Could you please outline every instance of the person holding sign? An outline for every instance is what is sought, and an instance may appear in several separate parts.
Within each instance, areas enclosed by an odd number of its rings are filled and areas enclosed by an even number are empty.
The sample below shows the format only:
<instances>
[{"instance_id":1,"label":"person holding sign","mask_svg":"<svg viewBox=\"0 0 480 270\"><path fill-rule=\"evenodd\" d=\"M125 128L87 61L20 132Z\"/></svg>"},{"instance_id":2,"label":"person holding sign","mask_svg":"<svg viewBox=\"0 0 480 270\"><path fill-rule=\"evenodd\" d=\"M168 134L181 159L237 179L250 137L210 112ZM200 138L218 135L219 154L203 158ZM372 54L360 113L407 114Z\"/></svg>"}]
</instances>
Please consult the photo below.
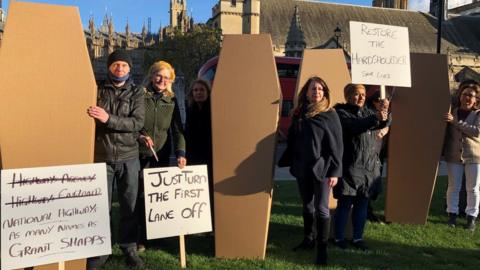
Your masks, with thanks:
<instances>
[{"instance_id":1,"label":"person holding sign","mask_svg":"<svg viewBox=\"0 0 480 270\"><path fill-rule=\"evenodd\" d=\"M380 163L377 151L375 146L377 142L375 130L381 129L385 127L389 124L389 115L387 110L382 110L375 112L365 106L365 100L366 90L364 86L359 84L350 84L345 87L345 94L346 104L337 104L335 107L339 116L342 125L344 146L345 146L343 158L343 176L334 190L334 197L338 199L335 215L335 244L343 249L347 247L344 235L349 213L353 205L352 215L353 233L353 245L359 249L366 250L365 244L363 240L363 235L367 214L368 199L370 195L372 185L374 181L380 174Z\"/></svg>"},{"instance_id":2,"label":"person holding sign","mask_svg":"<svg viewBox=\"0 0 480 270\"><path fill-rule=\"evenodd\" d=\"M145 79L145 87L143 88L145 95L145 119L140 134L140 157L141 169L159 167L165 167L170 165L170 153L169 130L171 130L176 154L178 167L182 168L186 166L185 151L185 142L179 108L172 87L175 77L175 72L172 66L168 63L164 61L156 61L149 69L147 77ZM138 245L139 250L143 250L146 241L145 222L145 211L143 185L144 187L143 178L141 174L140 189L137 210L137 217L140 223L140 237Z\"/></svg>"},{"instance_id":3,"label":"person holding sign","mask_svg":"<svg viewBox=\"0 0 480 270\"><path fill-rule=\"evenodd\" d=\"M466 229L473 231L475 230L475 221L479 212L480 194L479 196L480 176L480 111L478 107L480 96L480 85L476 83L464 84L460 87L458 95L459 107L454 109L450 112L445 114L445 120L448 124L444 147L444 154L447 165L448 178L447 201L447 212L449 216L448 225L456 227L456 220L459 210L459 195L462 183L462 176L465 172L467 197L467 206L465 212L467 215L467 220Z\"/></svg>"},{"instance_id":4,"label":"person holding sign","mask_svg":"<svg viewBox=\"0 0 480 270\"><path fill-rule=\"evenodd\" d=\"M95 162L106 162L107 169L108 196L111 209L111 204L113 188L113 182L116 182L120 207L120 220L119 245L126 258L127 264L131 267L143 267L144 263L137 253L136 249L137 231L138 226L135 211L138 189L138 176L140 169L140 165L138 157L138 133L143 125L145 111L143 93L140 89L135 86L130 76L130 70L132 66L132 60L126 51L118 50L110 54L107 61L108 73L108 80L98 88L97 106L90 106L87 111L88 115L94 119L96 124L95 145ZM97 269L105 263L108 256L88 258L87 269Z\"/></svg>"},{"instance_id":5,"label":"person holding sign","mask_svg":"<svg viewBox=\"0 0 480 270\"><path fill-rule=\"evenodd\" d=\"M387 154L387 150L388 138L389 127L385 127L375 131L376 135L376 142L375 147L380 159L380 175L376 178L372 184L367 211L367 219L372 222L377 222L382 223L381 219L375 215L373 209L372 202L376 200L382 191L382 177L383 165L386 159ZM368 107L369 108L375 111L389 110L390 102L390 97L387 96L386 99L381 99L380 90L374 90L375 92L369 97L368 97L366 102Z\"/></svg>"},{"instance_id":6,"label":"person holding sign","mask_svg":"<svg viewBox=\"0 0 480 270\"><path fill-rule=\"evenodd\" d=\"M290 166L290 172L296 177L303 205L304 239L299 245L295 247L293 251L315 248L315 230L316 232L317 250L316 265L327 265L327 243L330 230L329 197L331 188L336 185L338 177L342 174L342 157L343 149L341 124L338 115L331 107L330 92L326 83L320 77L311 77L302 88L299 94L297 107L294 111L287 141L287 149L279 161L279 166Z\"/></svg>"}]
</instances>

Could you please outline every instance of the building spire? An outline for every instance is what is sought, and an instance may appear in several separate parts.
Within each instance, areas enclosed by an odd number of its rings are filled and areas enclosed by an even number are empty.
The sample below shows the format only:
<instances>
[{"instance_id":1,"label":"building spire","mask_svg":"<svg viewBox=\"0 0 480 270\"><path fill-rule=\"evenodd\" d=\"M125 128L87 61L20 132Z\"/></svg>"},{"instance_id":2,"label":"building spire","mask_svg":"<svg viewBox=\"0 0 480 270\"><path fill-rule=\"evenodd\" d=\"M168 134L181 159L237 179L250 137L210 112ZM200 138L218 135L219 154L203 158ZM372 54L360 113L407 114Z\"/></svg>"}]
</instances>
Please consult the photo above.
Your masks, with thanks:
<instances>
[{"instance_id":1,"label":"building spire","mask_svg":"<svg viewBox=\"0 0 480 270\"><path fill-rule=\"evenodd\" d=\"M294 13L291 22L290 27L285 45L285 52L286 56L297 57L301 57L304 49L306 45L305 39L300 20L299 10L298 6L295 6Z\"/></svg>"}]
</instances>

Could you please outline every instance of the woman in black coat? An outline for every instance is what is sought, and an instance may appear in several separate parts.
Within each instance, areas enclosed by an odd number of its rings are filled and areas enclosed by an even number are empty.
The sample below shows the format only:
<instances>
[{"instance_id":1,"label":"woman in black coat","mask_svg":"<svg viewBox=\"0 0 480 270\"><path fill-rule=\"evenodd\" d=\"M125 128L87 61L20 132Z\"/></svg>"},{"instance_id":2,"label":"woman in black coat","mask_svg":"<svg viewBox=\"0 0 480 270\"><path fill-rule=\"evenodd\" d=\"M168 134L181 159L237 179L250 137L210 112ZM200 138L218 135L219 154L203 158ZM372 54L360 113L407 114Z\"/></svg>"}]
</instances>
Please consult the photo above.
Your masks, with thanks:
<instances>
[{"instance_id":1,"label":"woman in black coat","mask_svg":"<svg viewBox=\"0 0 480 270\"><path fill-rule=\"evenodd\" d=\"M351 208L352 210L353 238L353 245L365 251L366 247L363 240L363 233L367 215L368 198L371 194L373 181L380 175L380 163L376 146L376 130L386 127L388 122L388 112L385 110L375 112L365 106L365 86L356 84L351 84L346 86L345 93L346 104L337 104L335 108L339 116L342 125L344 146L343 165L343 176L334 190L334 197L338 199L335 215L335 244L341 248L346 248L347 245L344 236L345 228Z\"/></svg>"},{"instance_id":2,"label":"woman in black coat","mask_svg":"<svg viewBox=\"0 0 480 270\"><path fill-rule=\"evenodd\" d=\"M186 149L186 156L190 165L207 165L208 169L209 187L211 212L212 214L212 225L213 223L214 208L213 195L212 152L212 139L211 120L210 99L211 89L208 82L199 79L194 81L187 96L186 127L185 126Z\"/></svg>"},{"instance_id":3,"label":"woman in black coat","mask_svg":"<svg viewBox=\"0 0 480 270\"><path fill-rule=\"evenodd\" d=\"M294 111L287 141L287 149L279 162L279 166L290 166L290 172L296 177L303 205L304 239L294 250L311 249L315 248L315 230L317 243L317 252L316 265L327 265L327 242L330 230L329 199L330 189L335 186L342 171L342 157L343 149L341 124L338 115L331 107L330 94L329 89L325 82L319 77L311 77L300 90L298 105Z\"/></svg>"}]
</instances>

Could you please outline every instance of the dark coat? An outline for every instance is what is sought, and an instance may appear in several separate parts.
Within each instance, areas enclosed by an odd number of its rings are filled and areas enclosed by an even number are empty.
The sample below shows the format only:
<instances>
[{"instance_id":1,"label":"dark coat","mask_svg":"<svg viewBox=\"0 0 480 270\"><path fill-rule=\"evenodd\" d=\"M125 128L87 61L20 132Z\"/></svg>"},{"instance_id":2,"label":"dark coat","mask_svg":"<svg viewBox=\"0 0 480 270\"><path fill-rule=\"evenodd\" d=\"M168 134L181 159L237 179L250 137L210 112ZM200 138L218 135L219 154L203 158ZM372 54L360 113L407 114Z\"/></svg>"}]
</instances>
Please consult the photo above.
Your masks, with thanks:
<instances>
[{"instance_id":1,"label":"dark coat","mask_svg":"<svg viewBox=\"0 0 480 270\"><path fill-rule=\"evenodd\" d=\"M167 141L169 128L171 130L175 152L177 156L185 156L185 141L183 133L183 128L179 108L175 97L170 97L160 94L156 94L151 85L143 89L145 93L145 119L143 127L141 131L142 134L151 137L154 143L154 150L158 153L164 146ZM154 154L147 148L144 143L140 143L140 150L141 158L150 157Z\"/></svg>"},{"instance_id":2,"label":"dark coat","mask_svg":"<svg viewBox=\"0 0 480 270\"><path fill-rule=\"evenodd\" d=\"M108 121L104 124L97 120L96 123L95 148L95 162L115 162L138 158L138 141L137 143L138 131L143 127L145 109L144 104L143 92L135 86L132 80L128 80L122 87L116 88L109 80L98 87L97 101L97 105L105 110L109 115Z\"/></svg>"},{"instance_id":3,"label":"dark coat","mask_svg":"<svg viewBox=\"0 0 480 270\"><path fill-rule=\"evenodd\" d=\"M343 149L341 124L338 116L334 109L309 118L303 113L299 113L293 116L287 140L287 149L279 163L280 166L290 165L290 172L297 178L312 178L318 181L323 181L329 177L340 177L342 174L342 157Z\"/></svg>"},{"instance_id":4,"label":"dark coat","mask_svg":"<svg viewBox=\"0 0 480 270\"><path fill-rule=\"evenodd\" d=\"M343 161L343 177L334 188L334 196L338 199L341 195L352 196L360 196L369 197L372 184L376 178L380 176L380 161L375 147L376 141L376 134L374 130L382 128L388 125L389 121L379 121L374 111L365 107L361 108L355 105L347 104L337 104L335 107L342 123L344 150Z\"/></svg>"},{"instance_id":5,"label":"dark coat","mask_svg":"<svg viewBox=\"0 0 480 270\"><path fill-rule=\"evenodd\" d=\"M212 141L211 118L210 102L208 100L201 109L195 104L187 108L187 116L185 132L185 136L187 144L187 148L186 155L188 163L192 165L206 164L210 167L212 163Z\"/></svg>"}]
</instances>

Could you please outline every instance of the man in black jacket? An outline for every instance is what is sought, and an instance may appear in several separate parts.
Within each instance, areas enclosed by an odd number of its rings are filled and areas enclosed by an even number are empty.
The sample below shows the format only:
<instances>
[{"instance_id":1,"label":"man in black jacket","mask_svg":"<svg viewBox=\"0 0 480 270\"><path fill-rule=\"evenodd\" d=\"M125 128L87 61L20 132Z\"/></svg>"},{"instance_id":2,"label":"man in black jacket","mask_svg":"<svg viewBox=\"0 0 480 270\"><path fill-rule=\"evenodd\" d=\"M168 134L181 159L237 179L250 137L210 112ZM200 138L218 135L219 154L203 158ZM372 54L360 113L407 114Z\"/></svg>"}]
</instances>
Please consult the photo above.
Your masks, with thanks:
<instances>
[{"instance_id":1,"label":"man in black jacket","mask_svg":"<svg viewBox=\"0 0 480 270\"><path fill-rule=\"evenodd\" d=\"M114 181L118 190L118 198L120 205L120 220L119 245L126 258L127 264L131 267L143 267L144 263L137 253L136 246L138 227L137 220L134 212L138 190L138 174L140 170L138 146L137 139L139 130L143 127L145 110L143 92L135 86L130 76L130 69L133 63L126 51L117 50L110 54L107 61L108 73L108 80L98 87L97 100L97 106L90 106L87 111L89 116L95 119L96 126L95 143L95 162L106 162L107 168L108 193L110 208ZM86 269L96 269L104 264L108 256L89 258Z\"/></svg>"}]
</instances>

